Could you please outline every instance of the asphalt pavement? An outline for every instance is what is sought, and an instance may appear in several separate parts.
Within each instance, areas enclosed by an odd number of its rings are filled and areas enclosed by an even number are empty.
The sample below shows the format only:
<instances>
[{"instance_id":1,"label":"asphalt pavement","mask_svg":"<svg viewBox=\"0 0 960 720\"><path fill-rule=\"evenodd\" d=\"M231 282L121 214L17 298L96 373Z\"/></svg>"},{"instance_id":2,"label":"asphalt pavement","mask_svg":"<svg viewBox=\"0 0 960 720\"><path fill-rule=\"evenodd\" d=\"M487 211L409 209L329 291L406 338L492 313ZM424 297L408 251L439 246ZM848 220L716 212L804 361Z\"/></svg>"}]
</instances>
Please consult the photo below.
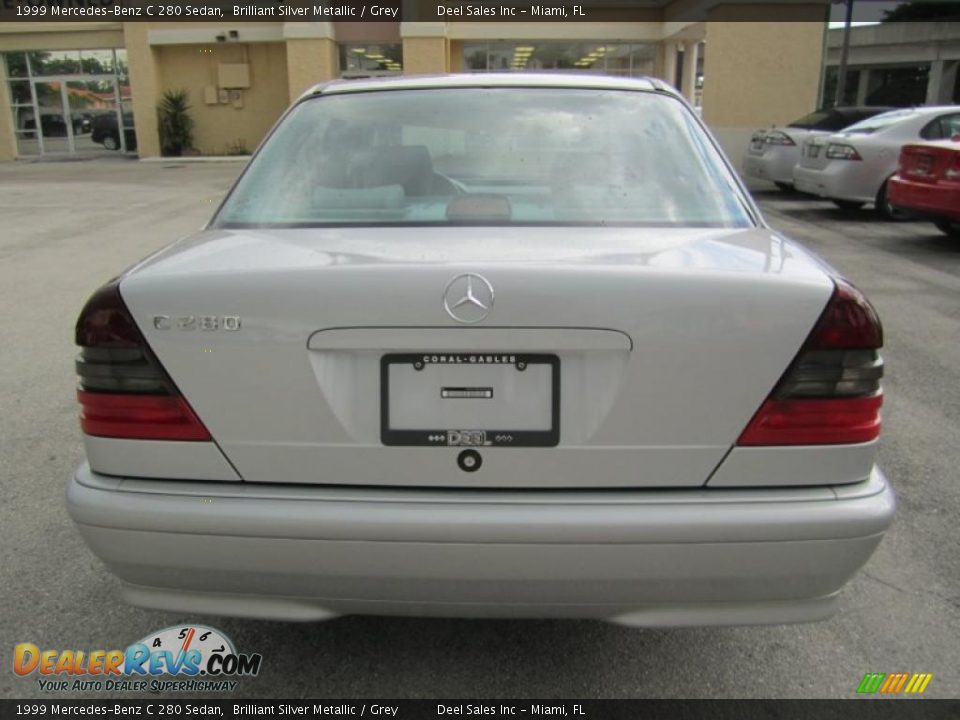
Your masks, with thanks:
<instances>
[{"instance_id":1,"label":"asphalt pavement","mask_svg":"<svg viewBox=\"0 0 960 720\"><path fill-rule=\"evenodd\" d=\"M947 238L926 223L893 223L876 220L870 211L844 212L825 202L777 192L756 193L771 225L822 255L869 295L885 323L887 375L881 462L898 491L900 510L894 526L868 565L845 590L837 617L811 625L663 630L630 629L592 621L509 621L351 617L320 624L295 624L181 615L131 608L118 599L118 583L85 547L67 515L62 494L73 467L82 460L75 397L73 326L79 309L92 290L141 257L202 226L242 165L238 163L140 163L121 159L77 162L0 164L0 494L0 698L43 697L34 676L20 679L10 670L14 644L22 641L57 649L120 649L157 629L185 622L204 622L226 631L241 651L263 653L264 665L258 677L244 680L238 694L249 697L452 698L752 697L851 698L864 672L931 672L928 697L960 697L960 533L960 240Z\"/></svg>"}]
</instances>

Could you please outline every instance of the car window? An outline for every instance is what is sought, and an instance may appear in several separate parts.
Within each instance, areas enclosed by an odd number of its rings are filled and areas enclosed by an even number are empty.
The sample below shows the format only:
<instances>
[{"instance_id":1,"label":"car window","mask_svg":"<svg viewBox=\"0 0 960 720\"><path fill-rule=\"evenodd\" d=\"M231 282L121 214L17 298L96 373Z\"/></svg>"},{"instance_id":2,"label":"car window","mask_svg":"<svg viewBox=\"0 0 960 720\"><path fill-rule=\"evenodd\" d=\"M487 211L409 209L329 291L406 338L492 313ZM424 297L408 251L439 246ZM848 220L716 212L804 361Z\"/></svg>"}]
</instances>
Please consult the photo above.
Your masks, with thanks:
<instances>
[{"instance_id":1,"label":"car window","mask_svg":"<svg viewBox=\"0 0 960 720\"><path fill-rule=\"evenodd\" d=\"M790 123L787 127L792 127L804 129L833 129L829 127L837 122L838 113L828 110L816 111Z\"/></svg>"},{"instance_id":2,"label":"car window","mask_svg":"<svg viewBox=\"0 0 960 720\"><path fill-rule=\"evenodd\" d=\"M929 140L948 139L960 134L960 113L955 113L944 115L937 118L925 127L921 132L921 137Z\"/></svg>"},{"instance_id":3,"label":"car window","mask_svg":"<svg viewBox=\"0 0 960 720\"><path fill-rule=\"evenodd\" d=\"M918 116L920 114L916 110L908 109L883 113L851 125L843 131L847 133L870 134L878 132L904 121Z\"/></svg>"},{"instance_id":4,"label":"car window","mask_svg":"<svg viewBox=\"0 0 960 720\"><path fill-rule=\"evenodd\" d=\"M662 95L634 91L510 88L450 88L333 94L305 100L291 111L240 179L214 222L221 226L343 225L355 224L638 224L645 225L747 227L752 222L730 172L691 114L680 102Z\"/></svg>"}]
</instances>

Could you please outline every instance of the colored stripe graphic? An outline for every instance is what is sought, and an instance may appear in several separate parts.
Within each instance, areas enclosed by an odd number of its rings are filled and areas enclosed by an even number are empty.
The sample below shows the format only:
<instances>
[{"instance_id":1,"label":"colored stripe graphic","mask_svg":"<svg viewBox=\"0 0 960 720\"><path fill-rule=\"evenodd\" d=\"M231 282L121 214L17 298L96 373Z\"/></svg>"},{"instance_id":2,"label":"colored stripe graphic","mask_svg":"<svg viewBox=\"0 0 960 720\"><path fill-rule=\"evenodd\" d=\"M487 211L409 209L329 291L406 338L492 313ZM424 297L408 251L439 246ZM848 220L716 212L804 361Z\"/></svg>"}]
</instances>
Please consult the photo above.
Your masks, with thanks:
<instances>
[{"instance_id":1,"label":"colored stripe graphic","mask_svg":"<svg viewBox=\"0 0 960 720\"><path fill-rule=\"evenodd\" d=\"M933 676L931 673L914 673L905 690L906 693L919 694L923 693Z\"/></svg>"},{"instance_id":2,"label":"colored stripe graphic","mask_svg":"<svg viewBox=\"0 0 960 720\"><path fill-rule=\"evenodd\" d=\"M922 694L933 677L933 673L914 673L899 672L890 674L880 673L866 673L855 691L860 694L869 694L878 693L888 695L894 695L902 692L906 694Z\"/></svg>"},{"instance_id":3,"label":"colored stripe graphic","mask_svg":"<svg viewBox=\"0 0 960 720\"><path fill-rule=\"evenodd\" d=\"M864 676L860 684L857 689L856 693L871 694L877 692L885 677L885 673L867 673Z\"/></svg>"},{"instance_id":4,"label":"colored stripe graphic","mask_svg":"<svg viewBox=\"0 0 960 720\"><path fill-rule=\"evenodd\" d=\"M880 694L894 694L899 693L909 676L909 674L901 672L902 673L893 673L889 674L880 689Z\"/></svg>"}]
</instances>

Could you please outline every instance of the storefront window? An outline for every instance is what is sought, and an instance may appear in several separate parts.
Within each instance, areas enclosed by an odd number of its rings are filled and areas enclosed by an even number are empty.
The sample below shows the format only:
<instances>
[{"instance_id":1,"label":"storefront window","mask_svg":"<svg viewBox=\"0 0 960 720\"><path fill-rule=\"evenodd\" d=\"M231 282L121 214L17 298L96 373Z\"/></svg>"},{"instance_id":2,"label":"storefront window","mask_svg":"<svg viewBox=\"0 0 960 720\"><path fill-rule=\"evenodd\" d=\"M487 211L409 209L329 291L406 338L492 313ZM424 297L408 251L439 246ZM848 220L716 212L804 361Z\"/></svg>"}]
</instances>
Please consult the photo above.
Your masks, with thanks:
<instances>
[{"instance_id":1,"label":"storefront window","mask_svg":"<svg viewBox=\"0 0 960 720\"><path fill-rule=\"evenodd\" d=\"M81 69L80 52L76 50L68 51L36 51L28 53L29 62L32 76L43 76L73 74L79 73Z\"/></svg>"},{"instance_id":2,"label":"storefront window","mask_svg":"<svg viewBox=\"0 0 960 720\"><path fill-rule=\"evenodd\" d=\"M866 101L868 105L885 105L901 107L907 107L925 104L930 66L926 65L890 68L871 68L868 80Z\"/></svg>"},{"instance_id":3,"label":"storefront window","mask_svg":"<svg viewBox=\"0 0 960 720\"><path fill-rule=\"evenodd\" d=\"M374 75L394 75L402 73L402 43L392 43L390 44L340 44L340 70L343 77L356 77Z\"/></svg>"},{"instance_id":4,"label":"storefront window","mask_svg":"<svg viewBox=\"0 0 960 720\"><path fill-rule=\"evenodd\" d=\"M6 74L8 78L26 78L28 75L26 59L25 53L5 53Z\"/></svg>"},{"instance_id":5,"label":"storefront window","mask_svg":"<svg viewBox=\"0 0 960 720\"><path fill-rule=\"evenodd\" d=\"M826 108L834 107L837 103L836 93L839 74L837 66L828 66L824 77L823 92L821 107ZM848 70L844 90L844 96L840 100L840 106L855 106L857 102L860 70Z\"/></svg>"},{"instance_id":6,"label":"storefront window","mask_svg":"<svg viewBox=\"0 0 960 720\"><path fill-rule=\"evenodd\" d=\"M464 68L472 72L538 71L565 70L624 76L637 76L652 75L654 68L655 46L651 44L602 43L583 43L528 41L521 41L513 43L472 43L464 46Z\"/></svg>"},{"instance_id":7,"label":"storefront window","mask_svg":"<svg viewBox=\"0 0 960 720\"><path fill-rule=\"evenodd\" d=\"M81 52L81 64L82 72L88 74L111 74L115 72L115 67L114 54L112 50L85 50Z\"/></svg>"},{"instance_id":8,"label":"storefront window","mask_svg":"<svg viewBox=\"0 0 960 720\"><path fill-rule=\"evenodd\" d=\"M136 149L136 140L132 122L131 97L125 50L106 49L13 52L2 55L8 78L6 91L9 95L18 155L91 154Z\"/></svg>"}]
</instances>

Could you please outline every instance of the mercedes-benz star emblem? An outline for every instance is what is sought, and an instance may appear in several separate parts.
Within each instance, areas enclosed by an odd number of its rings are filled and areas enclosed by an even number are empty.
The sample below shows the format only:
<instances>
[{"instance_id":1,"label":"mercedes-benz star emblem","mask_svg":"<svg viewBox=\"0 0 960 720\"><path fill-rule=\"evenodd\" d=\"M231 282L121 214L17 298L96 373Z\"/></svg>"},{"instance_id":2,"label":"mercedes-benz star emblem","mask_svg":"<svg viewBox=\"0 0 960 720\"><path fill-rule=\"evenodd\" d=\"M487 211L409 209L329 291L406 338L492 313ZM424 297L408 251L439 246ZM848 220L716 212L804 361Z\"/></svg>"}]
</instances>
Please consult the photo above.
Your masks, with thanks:
<instances>
[{"instance_id":1,"label":"mercedes-benz star emblem","mask_svg":"<svg viewBox=\"0 0 960 720\"><path fill-rule=\"evenodd\" d=\"M493 288L489 281L481 275L473 273L466 273L454 277L447 285L444 292L443 301L444 308L451 318L461 323L470 324L479 322L486 318L494 304L494 293Z\"/></svg>"}]
</instances>

